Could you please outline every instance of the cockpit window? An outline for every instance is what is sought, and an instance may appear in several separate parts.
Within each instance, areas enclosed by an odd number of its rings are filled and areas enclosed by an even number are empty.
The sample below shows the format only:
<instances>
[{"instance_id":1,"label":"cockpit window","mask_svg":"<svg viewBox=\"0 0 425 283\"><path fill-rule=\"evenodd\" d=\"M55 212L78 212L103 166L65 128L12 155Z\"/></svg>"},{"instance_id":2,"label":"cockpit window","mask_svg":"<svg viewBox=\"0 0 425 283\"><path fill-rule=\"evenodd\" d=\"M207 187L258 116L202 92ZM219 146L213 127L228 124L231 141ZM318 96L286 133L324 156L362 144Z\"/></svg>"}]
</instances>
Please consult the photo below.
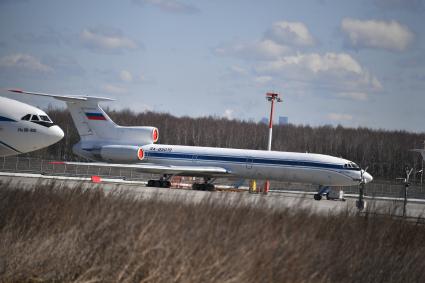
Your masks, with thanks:
<instances>
[{"instance_id":1,"label":"cockpit window","mask_svg":"<svg viewBox=\"0 0 425 283\"><path fill-rule=\"evenodd\" d=\"M40 115L41 120L43 121L52 123L52 122L48 116L46 115Z\"/></svg>"},{"instance_id":2,"label":"cockpit window","mask_svg":"<svg viewBox=\"0 0 425 283\"><path fill-rule=\"evenodd\" d=\"M40 120L38 116L36 115L32 115L31 121L39 121Z\"/></svg>"},{"instance_id":3,"label":"cockpit window","mask_svg":"<svg viewBox=\"0 0 425 283\"><path fill-rule=\"evenodd\" d=\"M20 119L22 120L29 121L31 117L31 114L27 114Z\"/></svg>"},{"instance_id":4,"label":"cockpit window","mask_svg":"<svg viewBox=\"0 0 425 283\"><path fill-rule=\"evenodd\" d=\"M356 164L352 162L348 163L347 163L343 165L344 168L348 168L359 169L360 167Z\"/></svg>"}]
</instances>

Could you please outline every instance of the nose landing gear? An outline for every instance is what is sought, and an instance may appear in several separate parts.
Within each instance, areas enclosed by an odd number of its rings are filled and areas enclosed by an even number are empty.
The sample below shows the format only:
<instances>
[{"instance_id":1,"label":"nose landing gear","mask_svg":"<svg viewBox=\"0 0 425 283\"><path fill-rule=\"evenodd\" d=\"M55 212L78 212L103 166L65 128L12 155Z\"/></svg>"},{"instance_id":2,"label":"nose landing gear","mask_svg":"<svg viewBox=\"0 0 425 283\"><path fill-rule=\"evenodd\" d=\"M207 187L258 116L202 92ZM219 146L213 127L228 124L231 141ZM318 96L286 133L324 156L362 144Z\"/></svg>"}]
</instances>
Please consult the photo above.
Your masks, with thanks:
<instances>
[{"instance_id":1,"label":"nose landing gear","mask_svg":"<svg viewBox=\"0 0 425 283\"><path fill-rule=\"evenodd\" d=\"M327 199L329 199L328 196L329 198L330 187L326 186L319 186L319 190L317 194L314 194L314 199L318 201L320 201L324 195Z\"/></svg>"},{"instance_id":2,"label":"nose landing gear","mask_svg":"<svg viewBox=\"0 0 425 283\"><path fill-rule=\"evenodd\" d=\"M319 201L325 196L327 200L336 200L345 201L344 194L344 193L341 189L337 195L335 191L334 193L329 186L319 186L319 191L313 196L315 200Z\"/></svg>"}]
</instances>

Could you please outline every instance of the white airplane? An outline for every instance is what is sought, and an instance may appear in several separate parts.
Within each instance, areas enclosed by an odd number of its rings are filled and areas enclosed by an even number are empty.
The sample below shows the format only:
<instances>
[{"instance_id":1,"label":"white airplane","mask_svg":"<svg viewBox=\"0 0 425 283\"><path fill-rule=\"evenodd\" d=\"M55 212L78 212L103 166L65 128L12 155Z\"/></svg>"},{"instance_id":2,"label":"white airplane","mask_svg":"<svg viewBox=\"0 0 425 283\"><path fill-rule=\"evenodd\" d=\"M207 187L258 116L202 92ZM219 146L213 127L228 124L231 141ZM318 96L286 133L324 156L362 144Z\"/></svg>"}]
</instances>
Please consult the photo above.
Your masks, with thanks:
<instances>
[{"instance_id":1,"label":"white airplane","mask_svg":"<svg viewBox=\"0 0 425 283\"><path fill-rule=\"evenodd\" d=\"M99 102L113 100L106 98L85 96L59 95L11 90L15 92L35 95L52 97L66 102L81 139L73 148L74 153L93 161L101 161L95 163L63 162L67 164L82 165L92 165L109 167L134 168L144 172L163 174L164 177L158 180L149 180L148 186L163 187L170 187L170 178L175 175L184 176L199 176L204 178L204 183L194 184L193 189L214 189L213 180L218 177L234 177L238 178L270 180L305 183L310 183L320 186L349 186L358 185L362 181L366 183L373 180L372 176L354 163L348 160L327 155L317 154L223 148L154 144L158 139L158 129L154 127L123 127L115 124L99 105Z\"/></svg>"},{"instance_id":2,"label":"white airplane","mask_svg":"<svg viewBox=\"0 0 425 283\"><path fill-rule=\"evenodd\" d=\"M3 97L0 97L0 157L15 155L29 152L43 148L53 144L59 141L64 137L64 133L60 127L54 124L45 112L37 108L27 104L14 100Z\"/></svg>"}]
</instances>

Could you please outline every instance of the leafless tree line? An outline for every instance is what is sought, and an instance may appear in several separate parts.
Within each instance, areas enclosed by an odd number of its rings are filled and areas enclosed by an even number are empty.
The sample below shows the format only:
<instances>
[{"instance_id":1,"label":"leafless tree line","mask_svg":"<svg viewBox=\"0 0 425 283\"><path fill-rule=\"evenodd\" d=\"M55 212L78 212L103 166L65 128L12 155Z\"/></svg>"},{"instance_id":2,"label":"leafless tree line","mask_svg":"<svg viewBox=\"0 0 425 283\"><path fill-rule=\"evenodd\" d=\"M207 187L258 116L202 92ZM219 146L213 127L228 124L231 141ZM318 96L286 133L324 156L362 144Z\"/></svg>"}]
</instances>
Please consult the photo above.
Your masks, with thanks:
<instances>
[{"instance_id":1,"label":"leafless tree line","mask_svg":"<svg viewBox=\"0 0 425 283\"><path fill-rule=\"evenodd\" d=\"M419 154L408 150L414 148L422 148L425 137L425 133L420 134L403 131L374 130L366 128L350 128L326 126L314 127L306 125L289 125L277 126L273 127L273 142L272 149L280 151L309 152L328 154L349 159L364 167L368 166L374 176L381 179L392 179L402 176L405 166L413 167L419 170L422 165L422 160ZM267 125L250 121L230 120L224 118L211 116L197 118L185 117L176 117L165 113L147 112L135 113L129 110L107 111L112 119L118 124L131 126L135 125L156 126L159 130L159 143L168 144L255 149L266 149L268 133ZM31 154L40 157L54 159L78 159L72 152L72 146L80 140L68 110L51 109L48 113L52 118L65 131L65 138L60 142L50 147Z\"/></svg>"}]
</instances>

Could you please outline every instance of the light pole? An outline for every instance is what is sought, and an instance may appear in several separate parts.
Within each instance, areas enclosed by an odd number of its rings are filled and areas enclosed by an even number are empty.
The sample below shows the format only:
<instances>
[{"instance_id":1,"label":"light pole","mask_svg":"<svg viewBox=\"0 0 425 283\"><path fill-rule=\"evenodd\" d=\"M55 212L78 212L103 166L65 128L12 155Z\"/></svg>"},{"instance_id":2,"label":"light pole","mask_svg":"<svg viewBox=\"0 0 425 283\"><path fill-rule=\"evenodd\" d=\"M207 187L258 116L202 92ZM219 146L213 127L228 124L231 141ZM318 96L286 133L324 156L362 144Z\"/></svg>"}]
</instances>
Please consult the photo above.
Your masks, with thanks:
<instances>
[{"instance_id":1,"label":"light pole","mask_svg":"<svg viewBox=\"0 0 425 283\"><path fill-rule=\"evenodd\" d=\"M282 102L282 99L280 98L278 93L275 93L269 92L267 93L266 94L266 100L271 102L271 106L269 122L269 126L268 145L268 151L271 151L272 139L272 133L273 119L274 105L275 101L278 102ZM263 193L267 194L269 192L270 186L270 181L268 180L266 180Z\"/></svg>"},{"instance_id":2,"label":"light pole","mask_svg":"<svg viewBox=\"0 0 425 283\"><path fill-rule=\"evenodd\" d=\"M410 184L409 182L410 174L412 173L413 169L412 167L409 171L408 167L406 167L406 178L404 180L405 189L404 190L404 194L403 211L403 217L407 216L406 215L407 201L408 193L408 189Z\"/></svg>"},{"instance_id":3,"label":"light pole","mask_svg":"<svg viewBox=\"0 0 425 283\"><path fill-rule=\"evenodd\" d=\"M412 167L409 171L409 167L407 165L405 168L405 177L403 178L396 178L402 181L404 185L404 189L403 208L403 217L405 217L407 213L407 206L408 190L410 183L410 176L413 171L413 169Z\"/></svg>"},{"instance_id":4,"label":"light pole","mask_svg":"<svg viewBox=\"0 0 425 283\"><path fill-rule=\"evenodd\" d=\"M424 166L424 158L422 161L422 169L420 170L421 174L421 187L423 187L423 180Z\"/></svg>"},{"instance_id":5,"label":"light pole","mask_svg":"<svg viewBox=\"0 0 425 283\"><path fill-rule=\"evenodd\" d=\"M271 106L269 122L269 127L268 146L268 151L271 151L272 137L272 130L273 120L274 104L275 100L277 102L282 102L282 99L280 98L278 93L267 93L266 96L267 101L269 101L271 102Z\"/></svg>"}]
</instances>

